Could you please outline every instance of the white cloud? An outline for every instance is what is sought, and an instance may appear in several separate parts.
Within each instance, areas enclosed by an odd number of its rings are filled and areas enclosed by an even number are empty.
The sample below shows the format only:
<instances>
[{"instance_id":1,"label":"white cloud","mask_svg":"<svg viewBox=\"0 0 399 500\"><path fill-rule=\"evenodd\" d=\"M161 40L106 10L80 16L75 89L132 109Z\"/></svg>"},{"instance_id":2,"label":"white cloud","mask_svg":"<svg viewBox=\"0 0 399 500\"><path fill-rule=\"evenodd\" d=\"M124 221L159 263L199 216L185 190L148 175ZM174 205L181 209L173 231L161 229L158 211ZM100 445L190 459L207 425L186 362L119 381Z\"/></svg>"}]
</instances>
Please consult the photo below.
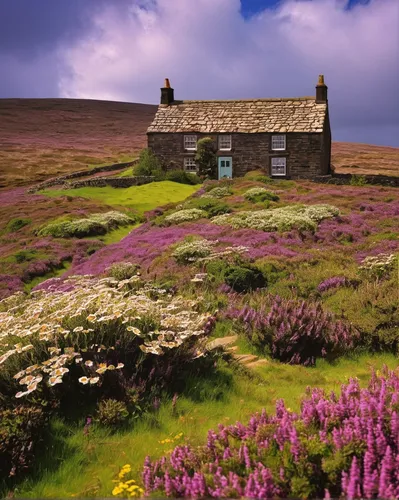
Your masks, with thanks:
<instances>
[{"instance_id":1,"label":"white cloud","mask_svg":"<svg viewBox=\"0 0 399 500\"><path fill-rule=\"evenodd\" d=\"M147 0L138 2L132 0L130 6L111 4L95 15L86 36L60 51L60 56L68 69L59 82L61 96L137 102L158 103L163 79L168 76L175 90L176 99L206 99L313 95L318 74L324 72L328 86L333 132L340 127L360 127L366 122L382 126L392 124L397 118L399 105L396 88L399 77L399 36L398 32L399 4L398 0L372 0L366 5L359 4L348 10L344 0L285 0L275 9L267 9L248 20L241 17L239 0Z\"/></svg>"}]
</instances>

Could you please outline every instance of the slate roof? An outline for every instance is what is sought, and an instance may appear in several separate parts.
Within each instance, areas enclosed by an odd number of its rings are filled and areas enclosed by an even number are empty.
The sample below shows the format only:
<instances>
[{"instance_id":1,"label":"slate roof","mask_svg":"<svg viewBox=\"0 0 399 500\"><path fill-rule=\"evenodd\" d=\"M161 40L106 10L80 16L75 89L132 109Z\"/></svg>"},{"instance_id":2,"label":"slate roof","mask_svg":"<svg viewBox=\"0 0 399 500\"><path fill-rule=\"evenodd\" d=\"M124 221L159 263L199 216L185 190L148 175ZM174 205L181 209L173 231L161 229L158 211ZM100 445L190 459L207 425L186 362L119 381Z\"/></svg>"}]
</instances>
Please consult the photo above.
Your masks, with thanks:
<instances>
[{"instance_id":1,"label":"slate roof","mask_svg":"<svg viewBox=\"0 0 399 500\"><path fill-rule=\"evenodd\" d=\"M148 133L156 132L169 133L173 132L222 133L242 132L247 133L276 132L322 132L327 109L327 103L315 103L315 97L302 97L298 98L282 98L239 100L208 100L174 101L171 105L160 104L153 121L147 130Z\"/></svg>"}]
</instances>

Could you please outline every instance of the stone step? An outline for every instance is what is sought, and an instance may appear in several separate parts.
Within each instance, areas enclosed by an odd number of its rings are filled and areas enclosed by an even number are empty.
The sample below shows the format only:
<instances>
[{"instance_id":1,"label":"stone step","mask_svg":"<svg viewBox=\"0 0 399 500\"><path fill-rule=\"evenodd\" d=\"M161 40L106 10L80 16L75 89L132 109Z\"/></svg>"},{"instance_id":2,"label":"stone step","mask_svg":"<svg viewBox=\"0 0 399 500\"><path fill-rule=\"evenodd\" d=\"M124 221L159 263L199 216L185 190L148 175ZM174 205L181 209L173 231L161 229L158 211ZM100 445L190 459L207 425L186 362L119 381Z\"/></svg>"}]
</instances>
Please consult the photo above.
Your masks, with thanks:
<instances>
[{"instance_id":1,"label":"stone step","mask_svg":"<svg viewBox=\"0 0 399 500\"><path fill-rule=\"evenodd\" d=\"M218 347L225 347L237 341L238 336L236 335L226 337L218 338L206 344L207 349L210 350L214 349Z\"/></svg>"},{"instance_id":2,"label":"stone step","mask_svg":"<svg viewBox=\"0 0 399 500\"><path fill-rule=\"evenodd\" d=\"M257 360L246 364L246 367L251 368L255 368L260 366L264 366L268 364L269 364L268 360L264 359L259 359Z\"/></svg>"},{"instance_id":3,"label":"stone step","mask_svg":"<svg viewBox=\"0 0 399 500\"><path fill-rule=\"evenodd\" d=\"M240 354L236 354L233 356L239 363L247 365L249 363L255 362L255 361L259 359L259 357L255 355L248 354L244 354L238 355Z\"/></svg>"}]
</instances>

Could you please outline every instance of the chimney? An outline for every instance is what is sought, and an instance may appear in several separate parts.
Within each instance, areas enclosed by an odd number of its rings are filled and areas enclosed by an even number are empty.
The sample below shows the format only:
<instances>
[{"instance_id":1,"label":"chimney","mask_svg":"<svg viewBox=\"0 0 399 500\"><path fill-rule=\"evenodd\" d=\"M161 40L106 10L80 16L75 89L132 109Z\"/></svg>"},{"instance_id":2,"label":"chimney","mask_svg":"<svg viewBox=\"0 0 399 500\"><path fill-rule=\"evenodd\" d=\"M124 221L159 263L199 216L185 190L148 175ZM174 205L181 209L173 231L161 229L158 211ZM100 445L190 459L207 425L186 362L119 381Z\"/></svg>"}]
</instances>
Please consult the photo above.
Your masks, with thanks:
<instances>
[{"instance_id":1,"label":"chimney","mask_svg":"<svg viewBox=\"0 0 399 500\"><path fill-rule=\"evenodd\" d=\"M324 80L324 75L319 75L319 80L317 85L316 86L316 103L327 103L328 99L327 98L327 91L328 87L325 85Z\"/></svg>"},{"instance_id":2,"label":"chimney","mask_svg":"<svg viewBox=\"0 0 399 500\"><path fill-rule=\"evenodd\" d=\"M163 88L161 88L161 104L170 105L174 100L174 90L175 89L171 88L170 83L168 78L165 78L165 83Z\"/></svg>"}]
</instances>

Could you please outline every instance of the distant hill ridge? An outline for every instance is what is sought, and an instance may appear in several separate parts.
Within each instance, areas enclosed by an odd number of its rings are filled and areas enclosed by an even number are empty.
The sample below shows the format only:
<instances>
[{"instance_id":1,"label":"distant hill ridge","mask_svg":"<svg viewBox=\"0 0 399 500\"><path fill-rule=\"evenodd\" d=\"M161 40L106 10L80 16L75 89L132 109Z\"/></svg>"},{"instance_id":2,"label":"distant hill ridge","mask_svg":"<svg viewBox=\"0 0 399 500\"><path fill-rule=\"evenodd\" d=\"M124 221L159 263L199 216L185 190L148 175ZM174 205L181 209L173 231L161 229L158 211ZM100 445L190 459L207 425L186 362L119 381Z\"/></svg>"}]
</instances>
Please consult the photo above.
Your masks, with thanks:
<instances>
[{"instance_id":1,"label":"distant hill ridge","mask_svg":"<svg viewBox=\"0 0 399 500\"><path fill-rule=\"evenodd\" d=\"M100 164L131 160L146 144L146 131L157 109L157 105L108 101L73 99L0 99L0 187L9 187L39 182L50 177ZM332 161L337 171L343 173L399 175L399 148L342 142L333 142L332 153Z\"/></svg>"}]
</instances>

